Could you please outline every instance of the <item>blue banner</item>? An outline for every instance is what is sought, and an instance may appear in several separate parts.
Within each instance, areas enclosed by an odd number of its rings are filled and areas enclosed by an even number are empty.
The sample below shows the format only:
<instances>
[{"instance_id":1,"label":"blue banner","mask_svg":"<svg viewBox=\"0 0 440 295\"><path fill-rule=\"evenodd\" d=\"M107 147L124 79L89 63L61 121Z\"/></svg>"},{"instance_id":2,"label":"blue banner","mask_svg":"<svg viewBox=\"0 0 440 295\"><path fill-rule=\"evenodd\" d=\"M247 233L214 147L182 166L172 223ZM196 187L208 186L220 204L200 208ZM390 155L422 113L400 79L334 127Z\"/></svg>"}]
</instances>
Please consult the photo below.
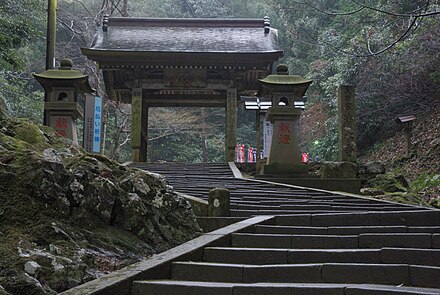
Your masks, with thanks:
<instances>
[{"instance_id":1,"label":"blue banner","mask_svg":"<svg viewBox=\"0 0 440 295\"><path fill-rule=\"evenodd\" d=\"M100 153L101 143L101 133L102 113L102 98L98 96L95 97L94 111L94 115L93 134L93 147L92 151L95 153Z\"/></svg>"}]
</instances>

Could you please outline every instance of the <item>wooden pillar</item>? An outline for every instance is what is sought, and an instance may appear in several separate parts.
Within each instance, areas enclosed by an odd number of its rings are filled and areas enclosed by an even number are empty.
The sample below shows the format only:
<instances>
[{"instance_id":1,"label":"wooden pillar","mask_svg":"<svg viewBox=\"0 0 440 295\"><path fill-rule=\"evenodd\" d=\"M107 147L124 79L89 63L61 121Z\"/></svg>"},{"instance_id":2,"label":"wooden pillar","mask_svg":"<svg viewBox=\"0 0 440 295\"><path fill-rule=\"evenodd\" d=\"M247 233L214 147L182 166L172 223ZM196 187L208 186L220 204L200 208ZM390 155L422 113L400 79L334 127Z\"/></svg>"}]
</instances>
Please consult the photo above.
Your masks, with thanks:
<instances>
[{"instance_id":1,"label":"wooden pillar","mask_svg":"<svg viewBox=\"0 0 440 295\"><path fill-rule=\"evenodd\" d=\"M225 142L226 154L226 161L233 162L235 158L235 149L237 133L237 89L232 88L227 90L226 116L226 138Z\"/></svg>"},{"instance_id":2,"label":"wooden pillar","mask_svg":"<svg viewBox=\"0 0 440 295\"><path fill-rule=\"evenodd\" d=\"M147 139L148 117L148 108L144 105L142 97L142 89L140 88L133 89L132 102L131 135L132 157L133 162L146 162L147 157Z\"/></svg>"},{"instance_id":3,"label":"wooden pillar","mask_svg":"<svg viewBox=\"0 0 440 295\"><path fill-rule=\"evenodd\" d=\"M339 160L343 162L349 162L356 163L357 159L357 152L356 141L357 133L356 129L355 110L355 87L350 85L340 85L338 93L339 125Z\"/></svg>"}]
</instances>

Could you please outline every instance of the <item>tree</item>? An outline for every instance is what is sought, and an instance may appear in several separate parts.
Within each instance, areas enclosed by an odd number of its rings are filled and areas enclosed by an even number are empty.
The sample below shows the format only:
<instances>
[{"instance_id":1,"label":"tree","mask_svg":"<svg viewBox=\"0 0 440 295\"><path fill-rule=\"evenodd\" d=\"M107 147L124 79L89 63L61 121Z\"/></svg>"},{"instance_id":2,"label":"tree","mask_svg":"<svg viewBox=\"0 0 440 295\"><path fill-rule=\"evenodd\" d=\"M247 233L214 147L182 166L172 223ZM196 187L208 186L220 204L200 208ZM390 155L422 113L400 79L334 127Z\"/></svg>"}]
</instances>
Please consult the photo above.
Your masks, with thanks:
<instances>
[{"instance_id":1,"label":"tree","mask_svg":"<svg viewBox=\"0 0 440 295\"><path fill-rule=\"evenodd\" d=\"M43 8L42 1L34 0L27 0L23 1L0 1L0 94L5 100L13 115L21 117L28 117L37 122L42 122L42 94L39 90L37 84L31 76L31 70L34 64L32 61L39 58L42 53L43 47L40 47L43 27L42 23L43 19Z\"/></svg>"},{"instance_id":2,"label":"tree","mask_svg":"<svg viewBox=\"0 0 440 295\"><path fill-rule=\"evenodd\" d=\"M337 1L323 0L316 1L302 0L295 1L274 0L270 1L276 8L280 23L281 35L286 34L282 47L286 49L285 60L294 72L315 80L308 93L309 100L307 112L316 112L315 103L324 104L326 136L314 137L303 143L304 148L328 155L328 159L336 159L337 131L336 95L338 85L346 83L357 85L357 105L359 137L358 142L361 149L365 149L383 136L389 136L395 128L393 118L404 113L417 113L425 111L430 107L438 106L438 96L432 91L438 91L438 84L435 84L439 65L437 37L439 25L439 7L437 1L423 1L341 0Z\"/></svg>"}]
</instances>

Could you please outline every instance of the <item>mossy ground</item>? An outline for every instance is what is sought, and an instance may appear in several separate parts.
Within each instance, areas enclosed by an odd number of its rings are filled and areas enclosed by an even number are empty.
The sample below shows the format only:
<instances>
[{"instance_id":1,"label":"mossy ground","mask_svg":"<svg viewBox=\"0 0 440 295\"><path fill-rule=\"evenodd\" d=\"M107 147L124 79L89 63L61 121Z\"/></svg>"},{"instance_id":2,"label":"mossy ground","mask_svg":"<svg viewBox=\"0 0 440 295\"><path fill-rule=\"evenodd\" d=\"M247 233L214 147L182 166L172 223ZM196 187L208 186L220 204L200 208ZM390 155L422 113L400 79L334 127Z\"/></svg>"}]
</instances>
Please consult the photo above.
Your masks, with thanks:
<instances>
[{"instance_id":1,"label":"mossy ground","mask_svg":"<svg viewBox=\"0 0 440 295\"><path fill-rule=\"evenodd\" d=\"M0 294L55 294L135 262L149 255L163 251L199 235L201 231L189 204L172 191L161 178L137 169L124 167L102 156L89 154L63 138L56 136L53 130L22 120L14 120L1 115L0 144ZM32 261L38 264L35 273L25 274L25 264Z\"/></svg>"},{"instance_id":2,"label":"mossy ground","mask_svg":"<svg viewBox=\"0 0 440 295\"><path fill-rule=\"evenodd\" d=\"M365 163L372 162L380 162L386 164L388 175L399 176L404 178L408 185L402 188L398 181L393 184L389 183L377 184L370 186L384 190L388 194L377 197L400 202L440 208L440 119L440 109L432 110L428 113L418 117L413 128L412 145L412 152L407 156L405 141L405 135L404 131L399 132L394 136L383 141L378 144L361 157L360 161ZM390 190L390 186L396 185L401 187L400 192Z\"/></svg>"}]
</instances>

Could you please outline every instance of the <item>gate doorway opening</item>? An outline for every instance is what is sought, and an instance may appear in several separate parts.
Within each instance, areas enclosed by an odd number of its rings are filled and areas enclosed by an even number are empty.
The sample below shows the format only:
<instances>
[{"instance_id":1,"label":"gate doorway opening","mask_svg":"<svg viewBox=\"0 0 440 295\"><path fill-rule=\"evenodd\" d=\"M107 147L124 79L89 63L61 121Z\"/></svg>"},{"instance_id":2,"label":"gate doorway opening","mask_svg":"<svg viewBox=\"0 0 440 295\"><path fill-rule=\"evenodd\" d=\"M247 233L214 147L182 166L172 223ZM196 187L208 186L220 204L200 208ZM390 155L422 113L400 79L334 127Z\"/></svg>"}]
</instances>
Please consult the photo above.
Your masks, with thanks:
<instances>
[{"instance_id":1,"label":"gate doorway opening","mask_svg":"<svg viewBox=\"0 0 440 295\"><path fill-rule=\"evenodd\" d=\"M157 107L149 109L148 120L148 141L147 162L173 162L196 163L219 162L225 162L225 108L212 108L178 107L161 108Z\"/></svg>"}]
</instances>

